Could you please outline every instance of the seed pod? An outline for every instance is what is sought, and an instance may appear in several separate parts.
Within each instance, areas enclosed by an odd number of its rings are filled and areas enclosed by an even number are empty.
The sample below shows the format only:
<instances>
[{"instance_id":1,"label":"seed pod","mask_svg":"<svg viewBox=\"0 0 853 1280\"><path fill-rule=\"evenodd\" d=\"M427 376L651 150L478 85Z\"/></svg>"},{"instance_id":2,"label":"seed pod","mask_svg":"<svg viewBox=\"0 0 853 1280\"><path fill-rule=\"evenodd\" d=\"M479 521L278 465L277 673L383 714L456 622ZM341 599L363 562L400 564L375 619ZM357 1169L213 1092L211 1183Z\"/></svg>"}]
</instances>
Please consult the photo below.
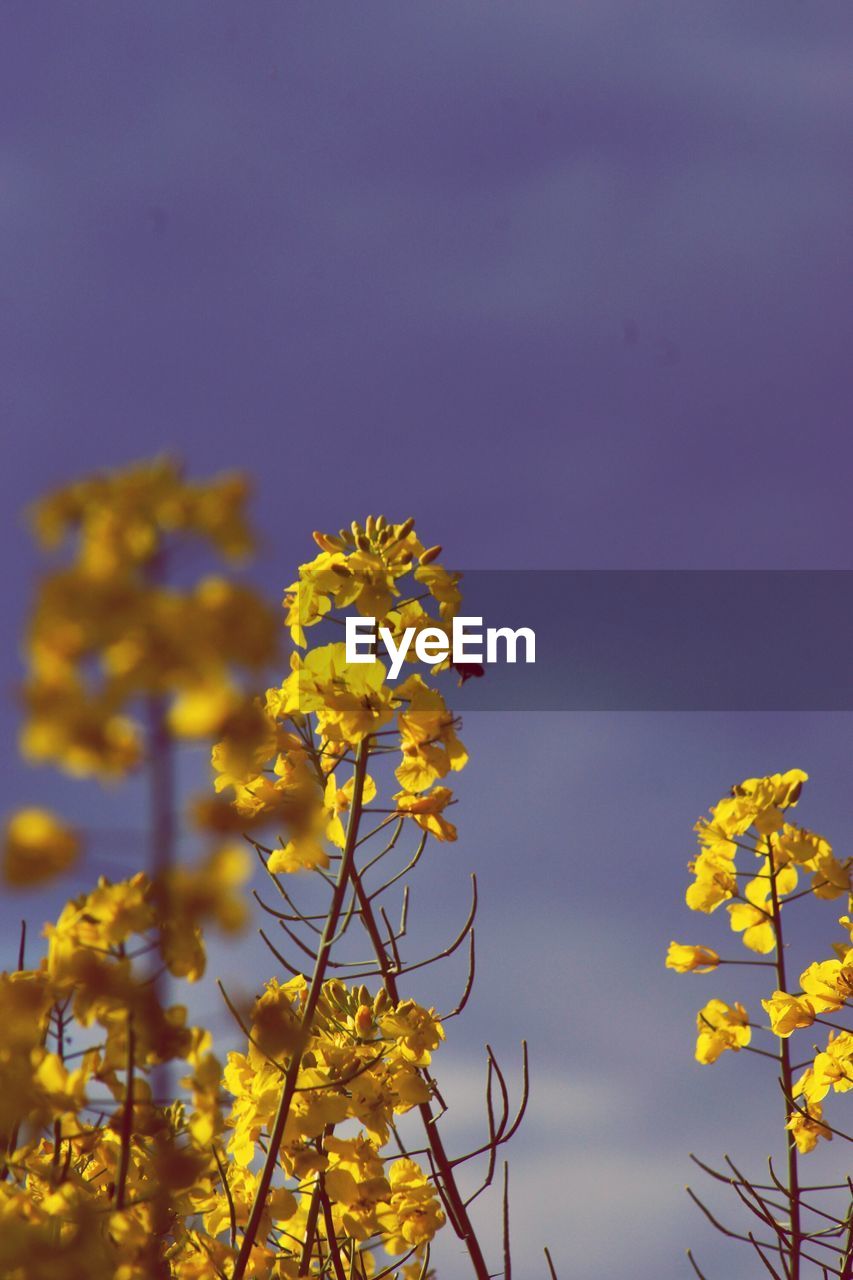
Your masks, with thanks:
<instances>
[{"instance_id":1,"label":"seed pod","mask_svg":"<svg viewBox=\"0 0 853 1280\"><path fill-rule=\"evenodd\" d=\"M418 559L421 566L425 566L435 561L441 553L442 549L441 544L436 544L423 552Z\"/></svg>"}]
</instances>

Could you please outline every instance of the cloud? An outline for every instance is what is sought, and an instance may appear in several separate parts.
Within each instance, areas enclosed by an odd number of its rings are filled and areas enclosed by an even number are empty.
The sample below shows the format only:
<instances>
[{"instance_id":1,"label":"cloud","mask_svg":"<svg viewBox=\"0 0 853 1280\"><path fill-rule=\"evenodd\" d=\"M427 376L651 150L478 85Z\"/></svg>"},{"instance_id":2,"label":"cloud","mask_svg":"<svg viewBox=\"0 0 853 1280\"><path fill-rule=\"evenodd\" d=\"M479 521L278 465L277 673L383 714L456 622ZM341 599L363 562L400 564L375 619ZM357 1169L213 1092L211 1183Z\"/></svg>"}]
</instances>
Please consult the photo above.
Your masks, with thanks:
<instances>
[{"instance_id":1,"label":"cloud","mask_svg":"<svg viewBox=\"0 0 853 1280\"><path fill-rule=\"evenodd\" d=\"M617 1083L569 1070L563 1073L537 1071L531 1107L520 1138L500 1153L510 1159L511 1235L516 1266L524 1277L537 1274L544 1244L551 1248L559 1274L579 1280L630 1270L633 1275L660 1274L676 1254L689 1215L679 1174L684 1156L668 1141L640 1150L629 1139L632 1099ZM474 1129L474 1116L483 1130L482 1072L475 1066L456 1064L443 1066L439 1076L444 1097L453 1102L442 1129L453 1152ZM501 1166L493 1187L477 1204L476 1223L493 1259L499 1254ZM436 1260L447 1259L449 1268L458 1249L448 1231L437 1245ZM473 1190L477 1179L466 1173L464 1185Z\"/></svg>"}]
</instances>

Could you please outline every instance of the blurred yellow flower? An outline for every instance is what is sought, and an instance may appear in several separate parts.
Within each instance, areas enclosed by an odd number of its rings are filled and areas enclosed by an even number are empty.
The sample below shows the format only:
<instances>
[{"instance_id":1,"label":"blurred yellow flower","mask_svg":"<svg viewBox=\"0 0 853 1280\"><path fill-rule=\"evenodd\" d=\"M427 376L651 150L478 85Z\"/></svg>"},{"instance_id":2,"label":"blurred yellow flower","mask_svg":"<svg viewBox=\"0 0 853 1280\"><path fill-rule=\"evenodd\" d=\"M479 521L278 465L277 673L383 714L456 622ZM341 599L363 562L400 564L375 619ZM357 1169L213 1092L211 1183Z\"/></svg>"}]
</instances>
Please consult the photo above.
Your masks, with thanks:
<instances>
[{"instance_id":1,"label":"blurred yellow flower","mask_svg":"<svg viewBox=\"0 0 853 1280\"><path fill-rule=\"evenodd\" d=\"M51 879L72 867L80 856L81 844L78 834L49 811L39 808L25 808L17 812L6 823L3 845L3 875L7 884L17 887L27 887Z\"/></svg>"}]
</instances>

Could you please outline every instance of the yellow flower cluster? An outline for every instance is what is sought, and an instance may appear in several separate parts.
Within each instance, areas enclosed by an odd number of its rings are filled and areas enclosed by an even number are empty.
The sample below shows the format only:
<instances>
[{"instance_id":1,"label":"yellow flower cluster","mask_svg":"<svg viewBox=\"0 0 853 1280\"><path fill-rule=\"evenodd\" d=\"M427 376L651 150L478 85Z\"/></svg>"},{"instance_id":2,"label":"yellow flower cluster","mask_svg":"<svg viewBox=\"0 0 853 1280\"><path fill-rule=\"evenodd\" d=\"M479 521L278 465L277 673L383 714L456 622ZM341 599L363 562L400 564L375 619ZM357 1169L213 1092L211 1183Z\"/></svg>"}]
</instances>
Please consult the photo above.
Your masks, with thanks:
<instances>
[{"instance_id":1,"label":"yellow flower cluster","mask_svg":"<svg viewBox=\"0 0 853 1280\"><path fill-rule=\"evenodd\" d=\"M243 1227L259 1180L253 1167L277 1105L284 1060L296 1047L307 981L269 982L251 1012L247 1053L230 1053L223 1073L206 1031L188 1024L184 1005L160 1006L154 988L130 958L157 946L151 882L141 874L123 883L100 882L95 891L67 905L55 925L47 926L48 954L38 969L0 974L0 1139L6 1152L0 1191L0 1260L4 1276L102 1277L207 1276L198 1253L224 1267L235 1255L229 1224ZM344 1242L382 1242L391 1255L422 1249L445 1220L430 1178L409 1158L389 1163L384 1153L397 1117L430 1098L430 1090L419 1071L444 1035L434 1013L408 1000L394 1007L383 988L375 995L335 980L325 983L299 1071L297 1101L289 1116L280 1153L281 1180L266 1199L263 1238L281 1237L254 1250L250 1276L293 1278L301 1274L292 1240L304 1238L319 1176L331 1203L331 1222L318 1228ZM164 1105L152 1096L152 1072L165 1062L184 1062L188 1101ZM204 875L210 915L218 912L233 890L229 879L209 869ZM98 1026L99 1043L68 1055L69 1030ZM183 928L198 935L197 900L179 889ZM351 1122L361 1127L355 1137L334 1137L334 1129ZM180 974L183 964L168 947L163 959ZM229 1115L224 1108L226 1091L234 1098Z\"/></svg>"},{"instance_id":2,"label":"yellow flower cluster","mask_svg":"<svg viewBox=\"0 0 853 1280\"><path fill-rule=\"evenodd\" d=\"M304 1237L313 1186L319 1173L330 1199L335 1236L344 1241L383 1240L388 1253L405 1253L428 1242L445 1220L431 1183L414 1161L405 1160L407 1177L403 1180L393 1163L386 1178L384 1153L397 1117L430 1098L430 1090L419 1070L444 1034L435 1014L409 1001L393 1007L384 988L372 997L364 986L350 988L336 979L325 983L312 1022L311 1035L303 1050L295 1097L283 1133L279 1164L286 1179L276 1191L278 1220L291 1220L288 1230ZM252 1171L263 1135L271 1130L278 1103L283 1062L297 1046L307 992L307 981L299 976L282 985L272 979L255 1003L249 1020L247 1053L230 1053L223 1080L234 1100L227 1123L230 1135L225 1149L234 1163L233 1184L240 1186L237 1223L244 1223L258 1181ZM206 1223L213 1234L225 1220L226 1204L218 1202ZM334 1137L334 1129L350 1124L359 1126L356 1138Z\"/></svg>"},{"instance_id":3,"label":"yellow flower cluster","mask_svg":"<svg viewBox=\"0 0 853 1280\"><path fill-rule=\"evenodd\" d=\"M277 653L277 616L253 589L219 573L194 580L189 572L198 543L230 561L243 558L253 545L245 514L247 486L243 477L228 474L204 483L189 483L172 461L162 460L102 475L64 488L35 505L32 518L42 543L62 558L40 581L26 637L27 672L23 692L25 718L21 734L22 753L33 762L50 762L75 776L120 777L152 760L168 741L184 738L215 738L233 721L238 723L253 715L253 700L244 687ZM3 837L2 872L5 883L22 888L67 871L77 860L84 841L52 812L33 805L10 816ZM221 836L244 828L222 803L204 802L194 813L195 826Z\"/></svg>"},{"instance_id":4,"label":"yellow flower cluster","mask_svg":"<svg viewBox=\"0 0 853 1280\"><path fill-rule=\"evenodd\" d=\"M428 1276L429 1242L449 1217L481 1277L488 1273L436 1126L431 1061L445 1034L438 1014L402 993L403 967L393 929L385 939L364 883L356 852L377 833L393 844L403 829L414 828L417 861L428 839L454 840L457 831L445 815L454 797L442 780L468 762L443 696L416 673L391 689L380 663L347 668L341 644L323 644L294 658L289 675L262 699L244 696L233 672L263 667L274 650L269 613L254 595L218 577L181 590L165 586L164 567L175 533L199 535L229 557L248 550L243 484L231 478L190 486L170 463L158 463L66 488L36 508L37 528L51 546L75 534L73 560L46 580L30 628L25 751L78 773L121 774L143 757L137 701L154 698L171 734L222 732L212 756L219 799L196 804L196 822L221 838L194 866L170 858L117 882L103 877L45 926L46 954L36 963L0 975L0 1274L17 1280L290 1280L330 1274L409 1280ZM286 592L287 624L301 647L309 630L350 605L395 627L448 624L460 602L457 579L437 563L440 548L423 546L409 521L393 525L379 517L335 536L315 535L321 551ZM171 1002L164 976L194 983L205 973L207 925L234 933L247 922L241 889L253 866L248 844L235 838L262 825L277 829L273 849L252 841L289 907L279 920L299 921L311 931L315 965L309 979L271 948L291 975L265 982L248 1010L227 1002L246 1039L222 1064L208 1030L193 1024L187 1003ZM24 886L71 864L78 837L49 812L32 808L8 823L3 854L7 881ZM359 917L378 956L373 987L327 974L331 948ZM324 928L293 913L280 873L312 872L319 891L332 890ZM421 1117L429 1166L402 1142L398 1122L411 1111ZM148 742L146 761L158 778L157 738ZM382 786L391 802L375 808Z\"/></svg>"},{"instance_id":5,"label":"yellow flower cluster","mask_svg":"<svg viewBox=\"0 0 853 1280\"><path fill-rule=\"evenodd\" d=\"M731 928L750 952L776 957L764 963L776 972L776 990L761 1002L777 1044L787 1108L786 1126L799 1152L812 1151L820 1138L831 1139L832 1131L822 1120L821 1103L830 1090L839 1093L853 1089L853 1033L831 1024L828 1043L796 1081L786 1042L794 1032L826 1021L825 1014L836 1016L853 1001L853 923L848 915L838 918L847 935L846 941L833 944L834 957L812 963L800 974L798 990L787 990L783 922L792 903L809 897L824 901L851 896L851 859L838 860L826 838L786 821L786 812L797 804L808 775L797 770L748 780L735 787L696 826L701 851L690 866L694 878L685 895L689 908L707 914L726 902ZM696 1059L701 1063L714 1063L725 1050L750 1049L754 1025L743 1006L712 999L697 1016ZM678 972L707 972L729 963L709 947L671 943L665 964ZM737 855L742 850L759 861L754 871L739 870ZM811 875L807 888L797 891L802 872Z\"/></svg>"},{"instance_id":6,"label":"yellow flower cluster","mask_svg":"<svg viewBox=\"0 0 853 1280\"><path fill-rule=\"evenodd\" d=\"M247 486L242 476L226 475L203 484L188 483L174 462L162 460L76 483L44 499L34 508L33 521L42 542L49 549L71 548L69 557L40 583L27 636L28 673L24 693L27 716L22 735L22 750L31 760L52 762L75 775L122 775L139 763L143 746L135 705L140 697L159 696L170 699L169 719L176 735L215 736L242 702L235 669L260 670L275 654L276 622L272 612L251 589L222 576L209 576L185 587L167 586L170 555L182 559L179 548L195 537L230 560L246 556L253 543L244 514Z\"/></svg>"},{"instance_id":7,"label":"yellow flower cluster","mask_svg":"<svg viewBox=\"0 0 853 1280\"><path fill-rule=\"evenodd\" d=\"M457 721L440 693L415 672L394 688L386 683L383 663L347 664L344 643L332 642L292 656L290 675L247 714L232 718L227 733L212 751L218 792L231 789L237 811L251 822L279 822L289 836L273 854L268 868L274 873L329 866L323 839L343 847L341 813L347 810L350 793L334 781L336 764L368 737L383 732L395 720L400 753L395 775L402 789L393 796L398 813L441 841L456 840L456 828L444 814L454 795L440 780L465 766L468 756L457 734ZM286 618L296 644L305 647L307 630L352 604L398 634L408 626L447 626L461 601L457 577L437 564L438 547L423 548L410 519L401 524L388 523L380 515L335 536L315 533L321 554L300 567L298 578L285 593ZM366 779L366 801L375 797L375 782ZM437 613L429 614L421 598L433 600ZM410 594L404 597L401 579L410 578ZM309 733L312 716L316 722L317 743Z\"/></svg>"}]
</instances>

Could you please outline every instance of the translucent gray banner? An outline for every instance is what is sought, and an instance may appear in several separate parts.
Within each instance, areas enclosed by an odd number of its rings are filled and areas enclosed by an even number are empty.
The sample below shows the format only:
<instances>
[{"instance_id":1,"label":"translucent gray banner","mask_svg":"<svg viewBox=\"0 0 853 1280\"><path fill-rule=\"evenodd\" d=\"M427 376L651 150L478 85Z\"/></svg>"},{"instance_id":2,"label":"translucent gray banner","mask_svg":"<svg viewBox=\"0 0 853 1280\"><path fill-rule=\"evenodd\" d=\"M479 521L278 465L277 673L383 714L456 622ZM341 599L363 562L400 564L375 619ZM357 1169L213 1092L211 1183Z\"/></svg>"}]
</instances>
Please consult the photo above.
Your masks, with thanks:
<instances>
[{"instance_id":1,"label":"translucent gray banner","mask_svg":"<svg viewBox=\"0 0 853 1280\"><path fill-rule=\"evenodd\" d=\"M510 664L501 657L478 673L473 666L463 666L464 688L457 688L459 673L451 670L438 678L449 704L459 710L853 710L853 571L473 571L462 574L462 615L483 619L483 628L529 628L535 632L535 663L524 662L524 644L519 641L517 662ZM325 623L308 633L311 645L344 638L342 627ZM404 663L400 679L426 667Z\"/></svg>"}]
</instances>

